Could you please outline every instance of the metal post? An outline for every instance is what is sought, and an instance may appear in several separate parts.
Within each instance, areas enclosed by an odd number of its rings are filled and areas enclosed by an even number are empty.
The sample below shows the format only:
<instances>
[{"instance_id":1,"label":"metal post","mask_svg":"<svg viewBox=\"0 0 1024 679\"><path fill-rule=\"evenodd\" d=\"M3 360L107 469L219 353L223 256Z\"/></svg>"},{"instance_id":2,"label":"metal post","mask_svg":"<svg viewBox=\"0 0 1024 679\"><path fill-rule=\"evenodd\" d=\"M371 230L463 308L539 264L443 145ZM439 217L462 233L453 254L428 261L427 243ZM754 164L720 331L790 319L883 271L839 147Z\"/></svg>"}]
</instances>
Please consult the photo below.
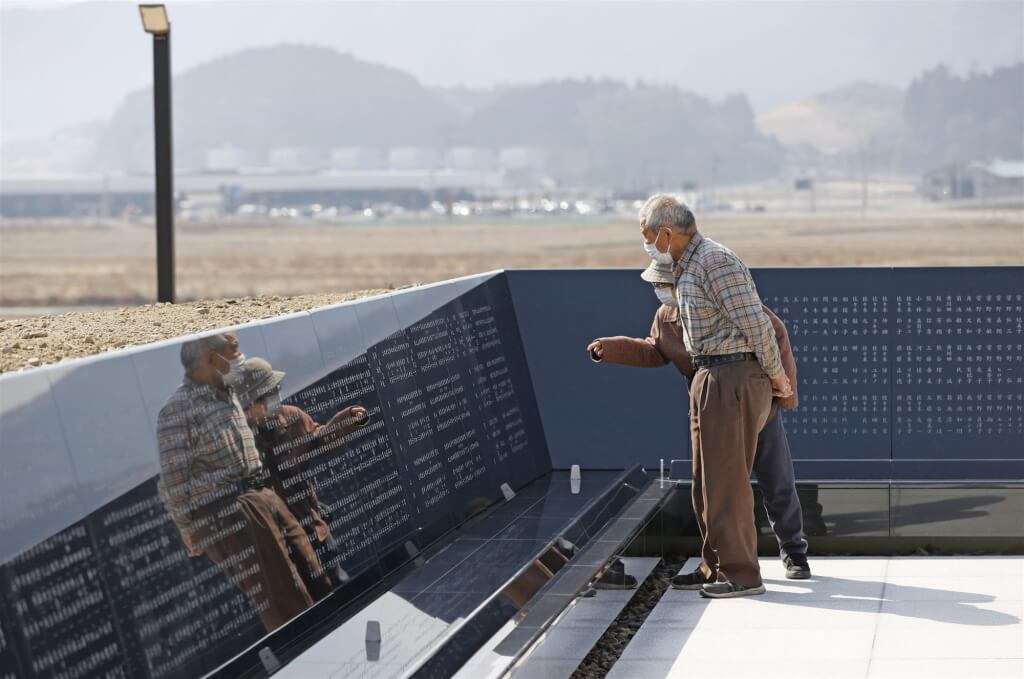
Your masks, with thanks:
<instances>
[{"instance_id":1,"label":"metal post","mask_svg":"<svg viewBox=\"0 0 1024 679\"><path fill-rule=\"evenodd\" d=\"M155 197L158 301L173 303L175 299L174 282L174 206L171 89L170 32L153 36L155 175L156 188Z\"/></svg>"}]
</instances>

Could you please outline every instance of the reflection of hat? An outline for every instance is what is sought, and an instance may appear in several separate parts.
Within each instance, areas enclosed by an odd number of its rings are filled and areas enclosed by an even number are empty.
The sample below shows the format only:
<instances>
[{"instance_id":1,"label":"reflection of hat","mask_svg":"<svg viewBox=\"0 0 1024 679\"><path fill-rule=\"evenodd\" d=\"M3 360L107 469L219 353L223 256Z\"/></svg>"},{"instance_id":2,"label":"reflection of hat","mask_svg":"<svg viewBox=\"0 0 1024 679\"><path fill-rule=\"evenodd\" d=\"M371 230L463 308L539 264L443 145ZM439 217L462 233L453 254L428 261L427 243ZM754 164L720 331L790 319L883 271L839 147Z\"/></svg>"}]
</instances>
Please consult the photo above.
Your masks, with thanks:
<instances>
[{"instance_id":1,"label":"reflection of hat","mask_svg":"<svg viewBox=\"0 0 1024 679\"><path fill-rule=\"evenodd\" d=\"M233 385L242 408L248 408L254 401L276 389L286 374L281 371L275 371L267 361L261 358L247 358L239 370L240 374L237 382Z\"/></svg>"},{"instance_id":2,"label":"reflection of hat","mask_svg":"<svg viewBox=\"0 0 1024 679\"><path fill-rule=\"evenodd\" d=\"M675 285L676 281L671 265L658 263L656 260L652 260L651 264L641 275L642 279L653 284L661 283Z\"/></svg>"}]
</instances>

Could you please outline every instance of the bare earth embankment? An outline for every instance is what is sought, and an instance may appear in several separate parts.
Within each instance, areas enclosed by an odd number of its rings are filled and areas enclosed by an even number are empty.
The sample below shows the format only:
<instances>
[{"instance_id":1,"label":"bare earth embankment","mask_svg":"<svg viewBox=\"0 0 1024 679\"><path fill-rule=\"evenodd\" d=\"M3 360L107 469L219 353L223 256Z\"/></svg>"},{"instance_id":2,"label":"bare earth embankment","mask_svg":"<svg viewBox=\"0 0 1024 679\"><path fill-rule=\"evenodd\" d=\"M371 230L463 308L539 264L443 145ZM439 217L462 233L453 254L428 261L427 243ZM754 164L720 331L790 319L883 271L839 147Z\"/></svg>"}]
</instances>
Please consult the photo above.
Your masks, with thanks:
<instances>
[{"instance_id":1,"label":"bare earth embankment","mask_svg":"<svg viewBox=\"0 0 1024 679\"><path fill-rule=\"evenodd\" d=\"M529 223L517 222L344 226L288 222L232 223L178 226L177 236L177 283L179 300L217 300L170 306L141 306L155 299L154 238L152 225L0 221L0 308L0 370L7 371L57 360L319 306L389 288L444 279L499 268L640 268L646 264L635 220L586 223ZM1024 264L1024 217L1020 211L974 213L957 211L869 216L809 214L791 217L765 214L704 218L700 225L705 234L730 246L751 266L968 266ZM21 318L16 307L78 305L119 306L110 310Z\"/></svg>"}]
</instances>

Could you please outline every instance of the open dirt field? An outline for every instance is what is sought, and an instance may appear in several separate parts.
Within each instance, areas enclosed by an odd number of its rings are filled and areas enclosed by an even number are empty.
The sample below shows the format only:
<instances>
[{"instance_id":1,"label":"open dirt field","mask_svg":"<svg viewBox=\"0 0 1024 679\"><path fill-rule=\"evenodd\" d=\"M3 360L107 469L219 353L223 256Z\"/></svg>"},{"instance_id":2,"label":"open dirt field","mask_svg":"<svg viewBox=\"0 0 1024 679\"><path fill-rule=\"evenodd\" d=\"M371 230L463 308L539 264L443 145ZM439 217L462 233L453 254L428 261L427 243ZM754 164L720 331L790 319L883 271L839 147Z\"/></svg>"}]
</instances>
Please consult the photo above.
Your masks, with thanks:
<instances>
[{"instance_id":1,"label":"open dirt field","mask_svg":"<svg viewBox=\"0 0 1024 679\"><path fill-rule=\"evenodd\" d=\"M394 287L417 282L428 282L499 268L643 267L647 262L640 245L638 227L630 218L588 223L431 223L420 225L339 226L285 221L177 226L177 283L179 300L212 299L253 295L301 295ZM1020 211L983 212L936 212L871 216L812 214L791 217L763 214L703 218L699 223L703 233L731 247L751 266L981 265L1024 264L1024 214ZM152 225L124 225L83 222L52 223L0 221L0 306L124 305L151 302L155 296L155 240Z\"/></svg>"},{"instance_id":2,"label":"open dirt field","mask_svg":"<svg viewBox=\"0 0 1024 679\"><path fill-rule=\"evenodd\" d=\"M627 219L609 222L524 224L516 223L379 226L327 226L284 222L247 224L186 225L178 229L178 300L206 300L170 305L147 304L155 295L152 226L0 222L0 372L29 368L71 358L329 304L416 282L427 282L503 267L642 267L648 262L641 249L637 225ZM702 220L702 231L734 248L751 266L979 265L1024 264L1024 222L1020 213L956 213L868 217L806 216L787 218L759 215ZM83 305L107 308L81 313L65 313Z\"/></svg>"}]
</instances>

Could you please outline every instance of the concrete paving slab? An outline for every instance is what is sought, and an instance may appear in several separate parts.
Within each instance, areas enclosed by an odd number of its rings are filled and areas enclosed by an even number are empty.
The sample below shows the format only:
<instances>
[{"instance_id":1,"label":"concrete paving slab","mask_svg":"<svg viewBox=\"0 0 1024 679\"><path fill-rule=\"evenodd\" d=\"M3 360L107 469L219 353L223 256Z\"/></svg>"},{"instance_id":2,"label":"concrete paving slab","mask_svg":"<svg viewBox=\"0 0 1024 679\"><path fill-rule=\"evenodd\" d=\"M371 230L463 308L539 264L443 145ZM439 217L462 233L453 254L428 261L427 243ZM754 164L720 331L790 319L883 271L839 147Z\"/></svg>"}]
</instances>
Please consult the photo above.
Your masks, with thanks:
<instances>
[{"instance_id":1,"label":"concrete paving slab","mask_svg":"<svg viewBox=\"0 0 1024 679\"><path fill-rule=\"evenodd\" d=\"M864 558L811 558L813 577L805 581L785 580L783 564L777 559L761 559L762 574L768 591L765 595L731 600L708 600L691 591L668 590L610 671L609 678L742 677L1024 677L1024 557L868 557ZM699 562L691 558L680 571L689 573Z\"/></svg>"}]
</instances>

